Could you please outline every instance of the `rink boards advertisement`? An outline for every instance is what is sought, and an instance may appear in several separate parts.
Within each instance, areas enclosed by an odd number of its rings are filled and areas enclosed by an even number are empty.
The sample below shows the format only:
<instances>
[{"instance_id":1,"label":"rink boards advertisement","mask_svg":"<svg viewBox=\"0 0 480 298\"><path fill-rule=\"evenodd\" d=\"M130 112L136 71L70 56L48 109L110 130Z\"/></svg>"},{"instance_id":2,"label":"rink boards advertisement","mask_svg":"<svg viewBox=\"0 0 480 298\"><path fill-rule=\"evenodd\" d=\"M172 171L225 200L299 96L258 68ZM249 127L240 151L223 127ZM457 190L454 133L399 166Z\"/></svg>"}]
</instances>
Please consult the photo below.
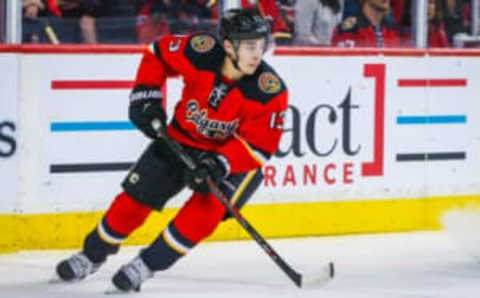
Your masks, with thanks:
<instances>
[{"instance_id":1,"label":"rink boards advertisement","mask_svg":"<svg viewBox=\"0 0 480 298\"><path fill-rule=\"evenodd\" d=\"M432 54L420 51L400 52L393 54L372 51L364 54L330 51L307 55L293 51L280 52L267 58L289 87L290 104L285 117L284 132L278 153L263 168L265 180L244 212L266 236L293 236L363 232L377 232L437 228L441 211L452 206L478 202L480 191L480 119L474 115L480 111L480 52L471 52L467 55ZM32 215L31 221L39 221L53 212L56 226L46 228L58 235L55 240L43 232L45 240L36 246L49 247L56 241L56 247L70 247L79 245L81 237L77 229L73 235L66 233L78 224L83 232L89 230L120 189L120 183L149 141L128 121L128 97L141 55L140 49L111 52L105 48L91 52L48 48L23 52L20 56L19 120L19 193L12 203L18 205L22 213ZM167 110L170 116L183 84L178 78L171 78L166 85ZM153 219L152 225L164 224L189 196L186 190L169 203L165 215ZM212 239L237 239L247 237L234 223L226 223ZM149 232L146 228L133 237L132 243L144 243L149 235L158 233L158 228ZM277 224L289 221L289 225Z\"/></svg>"},{"instance_id":2,"label":"rink boards advertisement","mask_svg":"<svg viewBox=\"0 0 480 298\"><path fill-rule=\"evenodd\" d=\"M10 246L16 241L15 234L17 233L16 221L12 219L11 215L18 211L19 203L18 190L19 170L18 155L17 113L18 87L17 83L18 73L18 57L14 54L5 54L0 56L0 72L2 73L0 83L0 197L0 223L3 233L0 242L0 252ZM1 214L9 214L4 216Z\"/></svg>"},{"instance_id":3,"label":"rink boards advertisement","mask_svg":"<svg viewBox=\"0 0 480 298\"><path fill-rule=\"evenodd\" d=\"M12 213L16 208L18 203L17 198L18 165L17 134L17 71L18 67L17 62L17 56L13 54L8 54L4 55L0 55L0 61L2 76L0 83L0 182L1 195L0 206L0 213Z\"/></svg>"}]
</instances>

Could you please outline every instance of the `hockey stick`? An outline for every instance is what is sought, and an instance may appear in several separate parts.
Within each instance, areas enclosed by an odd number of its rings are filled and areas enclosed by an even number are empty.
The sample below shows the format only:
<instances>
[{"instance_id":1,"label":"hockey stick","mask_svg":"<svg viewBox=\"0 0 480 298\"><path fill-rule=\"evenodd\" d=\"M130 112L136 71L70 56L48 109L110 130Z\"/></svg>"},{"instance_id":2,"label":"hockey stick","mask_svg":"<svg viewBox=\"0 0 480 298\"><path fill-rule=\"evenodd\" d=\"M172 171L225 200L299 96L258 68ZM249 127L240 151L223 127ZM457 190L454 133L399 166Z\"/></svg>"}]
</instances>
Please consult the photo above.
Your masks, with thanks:
<instances>
[{"instance_id":1,"label":"hockey stick","mask_svg":"<svg viewBox=\"0 0 480 298\"><path fill-rule=\"evenodd\" d=\"M243 228L257 243L264 251L278 266L295 284L299 288L307 286L321 285L334 278L334 266L333 262L329 262L320 272L311 276L306 276L301 274L296 271L289 265L283 259L242 215L236 207L232 205L225 195L217 186L208 175L206 179L211 193L218 199L227 210L237 221ZM168 137L164 128L158 120L152 120L152 127L157 131L158 137L162 139L167 145L182 161L190 170L194 170L196 167L195 161L185 151L182 146L172 139Z\"/></svg>"}]
</instances>

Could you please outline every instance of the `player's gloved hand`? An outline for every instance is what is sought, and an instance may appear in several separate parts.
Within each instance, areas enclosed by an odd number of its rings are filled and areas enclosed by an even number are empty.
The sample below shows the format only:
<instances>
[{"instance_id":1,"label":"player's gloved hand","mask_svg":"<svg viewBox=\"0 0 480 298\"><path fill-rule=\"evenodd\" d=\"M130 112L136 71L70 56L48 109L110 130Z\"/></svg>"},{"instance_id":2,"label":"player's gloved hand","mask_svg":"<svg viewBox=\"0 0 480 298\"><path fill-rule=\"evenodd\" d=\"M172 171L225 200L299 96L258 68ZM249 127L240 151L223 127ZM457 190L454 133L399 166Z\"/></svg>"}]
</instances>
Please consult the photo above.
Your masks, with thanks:
<instances>
[{"instance_id":1,"label":"player's gloved hand","mask_svg":"<svg viewBox=\"0 0 480 298\"><path fill-rule=\"evenodd\" d=\"M163 108L162 108L160 100L156 98L148 98L146 99L142 99L131 102L129 108L129 118L133 124L147 136L153 139L157 138L157 132L159 127L154 128L151 123L160 123L162 127L166 127L166 114Z\"/></svg>"},{"instance_id":2,"label":"player's gloved hand","mask_svg":"<svg viewBox=\"0 0 480 298\"><path fill-rule=\"evenodd\" d=\"M206 153L200 156L200 160L194 170L187 170L185 179L187 184L191 189L204 195L210 193L208 185L206 181L207 176L209 176L215 184L220 183L228 174L228 162L225 157L212 153Z\"/></svg>"}]
</instances>

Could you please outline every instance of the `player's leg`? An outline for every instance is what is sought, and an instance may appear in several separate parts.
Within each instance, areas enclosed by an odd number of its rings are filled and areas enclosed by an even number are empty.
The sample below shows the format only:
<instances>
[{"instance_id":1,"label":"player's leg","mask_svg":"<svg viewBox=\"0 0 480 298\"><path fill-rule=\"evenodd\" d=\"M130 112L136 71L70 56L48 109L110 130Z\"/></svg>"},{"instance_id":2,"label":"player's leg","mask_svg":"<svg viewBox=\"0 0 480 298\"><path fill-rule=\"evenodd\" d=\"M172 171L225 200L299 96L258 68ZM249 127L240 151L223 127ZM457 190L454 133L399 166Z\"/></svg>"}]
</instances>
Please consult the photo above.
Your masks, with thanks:
<instances>
[{"instance_id":1,"label":"player's leg","mask_svg":"<svg viewBox=\"0 0 480 298\"><path fill-rule=\"evenodd\" d=\"M125 265L114 275L113 280L114 285L119 289L125 291L138 290L142 282L153 275L153 272L158 271L166 270L204 239L211 235L222 220L226 218L226 210L219 200L210 194L205 196L195 192L182 208L176 216L150 246L145 249L133 260L129 263ZM231 176L220 185L221 189L232 201L239 209L248 200L260 184L263 178L261 171L256 171L251 173Z\"/></svg>"},{"instance_id":2,"label":"player's leg","mask_svg":"<svg viewBox=\"0 0 480 298\"><path fill-rule=\"evenodd\" d=\"M117 196L99 223L85 238L82 251L61 262L57 265L57 275L64 280L76 280L81 279L94 272L105 262L108 256L117 252L121 244L129 235L143 224L153 209L161 210L167 201L184 187L182 163L166 149L163 144L156 142L149 146L129 173L122 184L124 191Z\"/></svg>"},{"instance_id":3,"label":"player's leg","mask_svg":"<svg viewBox=\"0 0 480 298\"><path fill-rule=\"evenodd\" d=\"M124 192L117 196L106 213L93 231L88 234L84 240L83 249L82 251L60 262L56 267L57 275L63 280L68 281L82 279L94 272L105 262L108 255L115 254L118 250L120 245L127 237L132 232L141 225L151 212L151 208L136 201L130 196ZM119 219L124 218L124 221Z\"/></svg>"}]
</instances>

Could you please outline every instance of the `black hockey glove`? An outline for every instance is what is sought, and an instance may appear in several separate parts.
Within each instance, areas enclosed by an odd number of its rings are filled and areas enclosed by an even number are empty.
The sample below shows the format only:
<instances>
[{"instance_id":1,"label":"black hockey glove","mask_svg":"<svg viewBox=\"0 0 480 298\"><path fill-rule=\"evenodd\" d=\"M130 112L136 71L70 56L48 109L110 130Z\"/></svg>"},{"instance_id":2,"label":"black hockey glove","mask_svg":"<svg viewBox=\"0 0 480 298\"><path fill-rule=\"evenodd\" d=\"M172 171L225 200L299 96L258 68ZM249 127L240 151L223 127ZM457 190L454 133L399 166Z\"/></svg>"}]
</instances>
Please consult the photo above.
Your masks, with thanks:
<instances>
[{"instance_id":1,"label":"black hockey glove","mask_svg":"<svg viewBox=\"0 0 480 298\"><path fill-rule=\"evenodd\" d=\"M200 156L200 160L194 170L186 170L186 183L191 189L204 195L210 193L208 185L206 181L207 175L212 179L214 183L218 185L228 174L228 162L225 157L211 153L206 153Z\"/></svg>"},{"instance_id":2,"label":"black hockey glove","mask_svg":"<svg viewBox=\"0 0 480 298\"><path fill-rule=\"evenodd\" d=\"M133 91L130 97L129 118L133 124L147 136L153 139L157 137L157 131L152 126L152 121L157 120L164 128L166 125L166 114L161 105L162 100L160 91L152 89L140 88L136 87Z\"/></svg>"}]
</instances>

